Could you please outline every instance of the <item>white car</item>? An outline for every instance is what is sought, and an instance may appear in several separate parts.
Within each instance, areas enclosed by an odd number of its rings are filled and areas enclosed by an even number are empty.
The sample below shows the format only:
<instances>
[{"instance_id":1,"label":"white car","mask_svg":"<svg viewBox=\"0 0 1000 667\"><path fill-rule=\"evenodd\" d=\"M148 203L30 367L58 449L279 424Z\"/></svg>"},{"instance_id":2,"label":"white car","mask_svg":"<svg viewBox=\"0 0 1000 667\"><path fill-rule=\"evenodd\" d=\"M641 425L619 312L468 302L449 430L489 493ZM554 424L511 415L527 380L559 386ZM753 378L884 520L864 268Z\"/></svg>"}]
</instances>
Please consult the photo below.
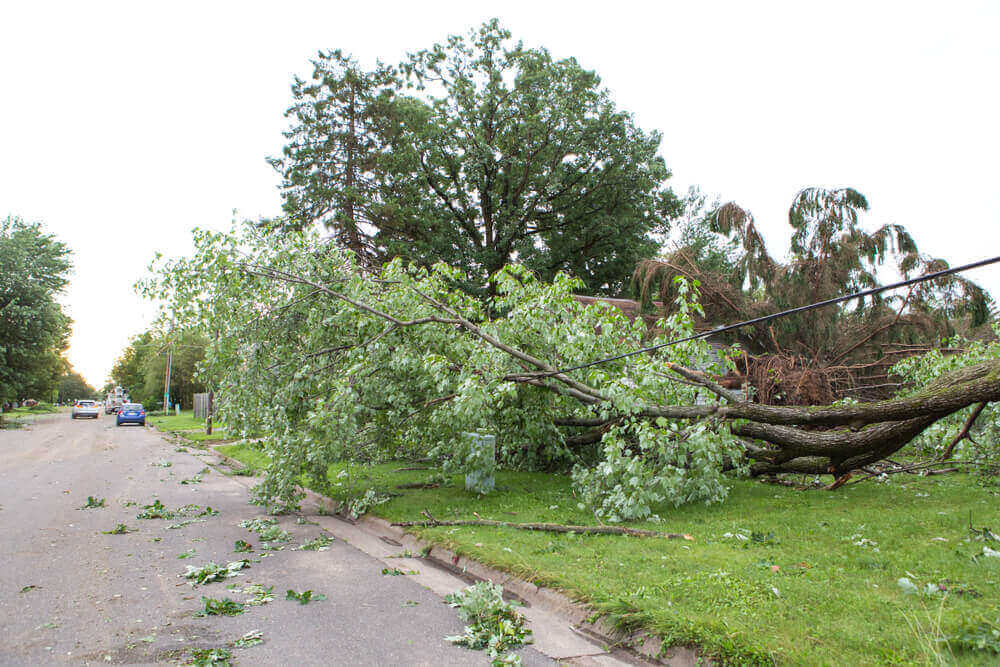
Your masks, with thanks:
<instances>
[{"instance_id":1,"label":"white car","mask_svg":"<svg viewBox=\"0 0 1000 667\"><path fill-rule=\"evenodd\" d=\"M95 419L99 419L99 407L97 402L93 400L79 400L73 405L71 413L71 419L76 419L79 417L91 417Z\"/></svg>"}]
</instances>

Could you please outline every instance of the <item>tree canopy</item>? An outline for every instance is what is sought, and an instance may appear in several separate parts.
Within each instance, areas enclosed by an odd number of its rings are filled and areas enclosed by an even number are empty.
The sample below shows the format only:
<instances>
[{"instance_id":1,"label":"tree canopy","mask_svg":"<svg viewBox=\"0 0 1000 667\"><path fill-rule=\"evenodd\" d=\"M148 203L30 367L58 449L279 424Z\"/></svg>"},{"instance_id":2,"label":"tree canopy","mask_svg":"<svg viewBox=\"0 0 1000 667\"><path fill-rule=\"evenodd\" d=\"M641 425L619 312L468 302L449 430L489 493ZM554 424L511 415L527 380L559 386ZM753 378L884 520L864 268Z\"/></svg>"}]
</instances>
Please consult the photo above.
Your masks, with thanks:
<instances>
[{"instance_id":1,"label":"tree canopy","mask_svg":"<svg viewBox=\"0 0 1000 667\"><path fill-rule=\"evenodd\" d=\"M69 248L50 234L46 234L39 223L28 223L17 217L9 216L0 223L0 403L29 398L51 398L64 371L62 352L67 348L71 322L55 299L67 284L71 268Z\"/></svg>"},{"instance_id":2,"label":"tree canopy","mask_svg":"<svg viewBox=\"0 0 1000 667\"><path fill-rule=\"evenodd\" d=\"M115 385L123 387L131 399L148 407L162 405L168 347L172 349L170 384L171 403L176 402L186 408L192 406L194 393L205 391L205 384L197 378L197 365L203 358L207 340L195 330L177 329L167 334L151 328L134 337L115 362L111 371L111 377Z\"/></svg>"},{"instance_id":3,"label":"tree canopy","mask_svg":"<svg viewBox=\"0 0 1000 667\"><path fill-rule=\"evenodd\" d=\"M671 175L658 151L660 134L641 130L629 113L618 109L596 74L581 67L575 59L554 59L547 50L511 42L511 34L494 20L465 36L450 36L446 42L411 54L394 69L380 64L368 72L340 50L318 54L311 82L294 81L295 104L287 112L292 122L283 156L271 162L283 174L283 193L288 221L277 224L300 229L316 222L326 226L344 246L375 262L402 256L427 266L439 260L463 268L469 289L484 288L488 276L515 260L548 280L561 270L582 280L588 293L620 294L634 264L657 250L651 233L664 230L682 206L666 182Z\"/></svg>"}]
</instances>

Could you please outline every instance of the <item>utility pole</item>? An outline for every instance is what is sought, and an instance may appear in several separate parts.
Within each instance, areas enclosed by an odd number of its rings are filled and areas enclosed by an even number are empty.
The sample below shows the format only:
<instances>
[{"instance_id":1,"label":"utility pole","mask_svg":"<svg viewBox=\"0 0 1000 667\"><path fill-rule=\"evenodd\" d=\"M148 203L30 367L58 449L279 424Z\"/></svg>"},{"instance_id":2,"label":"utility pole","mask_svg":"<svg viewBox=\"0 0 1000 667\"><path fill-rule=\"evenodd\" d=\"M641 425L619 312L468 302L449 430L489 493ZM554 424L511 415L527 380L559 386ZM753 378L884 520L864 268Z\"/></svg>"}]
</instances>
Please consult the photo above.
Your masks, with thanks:
<instances>
[{"instance_id":1,"label":"utility pole","mask_svg":"<svg viewBox=\"0 0 1000 667\"><path fill-rule=\"evenodd\" d=\"M169 415L170 397L170 384L172 361L172 342L168 344L168 359L165 373L164 396L164 407L165 415Z\"/></svg>"},{"instance_id":2,"label":"utility pole","mask_svg":"<svg viewBox=\"0 0 1000 667\"><path fill-rule=\"evenodd\" d=\"M213 421L214 399L214 392L212 388L209 388L208 395L208 402L206 414L206 435L212 435Z\"/></svg>"}]
</instances>

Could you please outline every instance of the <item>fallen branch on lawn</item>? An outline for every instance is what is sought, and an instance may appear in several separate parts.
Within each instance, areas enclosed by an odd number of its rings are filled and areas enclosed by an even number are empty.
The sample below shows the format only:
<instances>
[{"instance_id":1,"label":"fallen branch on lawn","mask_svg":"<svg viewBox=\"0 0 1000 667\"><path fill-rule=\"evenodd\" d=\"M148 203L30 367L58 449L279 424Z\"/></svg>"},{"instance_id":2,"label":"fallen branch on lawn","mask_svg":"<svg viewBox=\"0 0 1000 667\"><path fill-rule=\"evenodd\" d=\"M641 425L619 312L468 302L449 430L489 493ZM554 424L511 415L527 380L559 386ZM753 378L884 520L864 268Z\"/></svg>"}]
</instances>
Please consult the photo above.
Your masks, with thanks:
<instances>
[{"instance_id":1,"label":"fallen branch on lawn","mask_svg":"<svg viewBox=\"0 0 1000 667\"><path fill-rule=\"evenodd\" d=\"M425 521L393 522L392 526L409 527L466 526L478 526L511 528L525 530L564 533L626 535L628 536L672 539L681 539L693 541L693 537L687 534L669 533L615 526L583 526L542 523L518 523L480 519L476 520L437 520L426 509L420 513L428 519Z\"/></svg>"}]
</instances>

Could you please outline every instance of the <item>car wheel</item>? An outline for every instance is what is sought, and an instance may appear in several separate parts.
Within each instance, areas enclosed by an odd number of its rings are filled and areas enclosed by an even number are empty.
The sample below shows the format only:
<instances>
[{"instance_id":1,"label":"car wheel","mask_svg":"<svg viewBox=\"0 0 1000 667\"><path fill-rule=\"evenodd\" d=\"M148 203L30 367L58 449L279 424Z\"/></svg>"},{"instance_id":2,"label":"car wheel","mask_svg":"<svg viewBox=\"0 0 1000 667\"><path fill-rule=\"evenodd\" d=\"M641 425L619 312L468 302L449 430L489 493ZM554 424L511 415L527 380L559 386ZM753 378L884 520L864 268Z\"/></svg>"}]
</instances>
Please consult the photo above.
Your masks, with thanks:
<instances>
[{"instance_id":1,"label":"car wheel","mask_svg":"<svg viewBox=\"0 0 1000 667\"><path fill-rule=\"evenodd\" d=\"M116 426L119 427L121 426L121 422L116 422Z\"/></svg>"},{"instance_id":2,"label":"car wheel","mask_svg":"<svg viewBox=\"0 0 1000 667\"><path fill-rule=\"evenodd\" d=\"M146 425L145 421L141 421L140 423L139 421L139 425L143 427Z\"/></svg>"}]
</instances>

